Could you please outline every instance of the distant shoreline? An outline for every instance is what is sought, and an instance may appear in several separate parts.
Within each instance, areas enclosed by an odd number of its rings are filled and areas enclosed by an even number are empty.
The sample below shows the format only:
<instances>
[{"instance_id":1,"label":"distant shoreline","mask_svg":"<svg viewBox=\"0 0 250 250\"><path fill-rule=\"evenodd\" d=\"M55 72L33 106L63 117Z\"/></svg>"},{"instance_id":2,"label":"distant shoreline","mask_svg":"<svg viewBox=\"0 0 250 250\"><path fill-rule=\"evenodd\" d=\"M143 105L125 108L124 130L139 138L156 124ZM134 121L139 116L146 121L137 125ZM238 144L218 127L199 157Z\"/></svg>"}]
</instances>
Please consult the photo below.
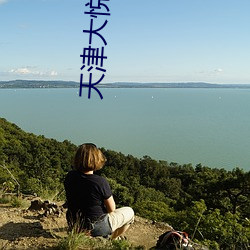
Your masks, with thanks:
<instances>
[{"instance_id":1,"label":"distant shoreline","mask_svg":"<svg viewBox=\"0 0 250 250\"><path fill-rule=\"evenodd\" d=\"M250 89L250 84L214 84L202 82L197 82L175 83L151 83L129 82L115 82L113 83L101 83L95 86L101 88L219 88ZM9 89L32 88L42 88L40 89L47 88L79 88L79 82L69 81L50 81L28 80L14 80L12 81L0 81L0 89Z\"/></svg>"}]
</instances>

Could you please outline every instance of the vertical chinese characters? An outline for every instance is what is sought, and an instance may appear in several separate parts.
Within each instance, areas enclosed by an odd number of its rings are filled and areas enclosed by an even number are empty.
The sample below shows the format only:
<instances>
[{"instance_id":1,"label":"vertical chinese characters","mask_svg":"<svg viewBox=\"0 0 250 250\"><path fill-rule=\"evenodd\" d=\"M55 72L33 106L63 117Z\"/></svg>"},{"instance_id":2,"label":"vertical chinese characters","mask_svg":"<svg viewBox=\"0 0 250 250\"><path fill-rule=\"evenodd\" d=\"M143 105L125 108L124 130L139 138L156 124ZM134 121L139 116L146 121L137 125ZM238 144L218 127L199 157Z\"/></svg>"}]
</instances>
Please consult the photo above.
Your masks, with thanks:
<instances>
[{"instance_id":1,"label":"vertical chinese characters","mask_svg":"<svg viewBox=\"0 0 250 250\"><path fill-rule=\"evenodd\" d=\"M107 2L110 0L90 0L85 6L89 7L89 11L84 12L85 15L89 15L90 19L90 26L89 30L83 30L83 33L89 34L89 46L83 48L83 53L79 56L82 58L82 62L81 71L85 71L88 75L88 84L83 84L83 77L84 73L81 73L80 78L80 83L79 96L81 96L83 87L88 87L88 97L90 100L91 94L91 89L94 89L99 95L102 100L103 96L96 86L98 84L104 79L106 70L103 66L104 62L104 59L107 59L107 56L104 55L104 49L107 44L106 40L101 33L102 29L104 29L108 22L106 19L103 24L98 28L94 28L94 21L100 16L110 16L110 11L107 5L102 2ZM93 47L93 40L100 39L104 45L100 48ZM101 73L101 77L96 82L92 83L92 74L99 74Z\"/></svg>"}]
</instances>

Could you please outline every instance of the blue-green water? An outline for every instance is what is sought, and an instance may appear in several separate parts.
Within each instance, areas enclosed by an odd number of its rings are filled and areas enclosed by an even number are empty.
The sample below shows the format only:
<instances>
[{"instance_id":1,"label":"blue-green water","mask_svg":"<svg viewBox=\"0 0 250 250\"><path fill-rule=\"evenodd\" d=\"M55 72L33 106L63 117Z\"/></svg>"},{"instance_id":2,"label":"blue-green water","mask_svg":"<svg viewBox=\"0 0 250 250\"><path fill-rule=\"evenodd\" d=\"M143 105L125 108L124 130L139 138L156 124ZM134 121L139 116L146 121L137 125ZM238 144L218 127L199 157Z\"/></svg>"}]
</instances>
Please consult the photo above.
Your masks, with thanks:
<instances>
[{"instance_id":1,"label":"blue-green water","mask_svg":"<svg viewBox=\"0 0 250 250\"><path fill-rule=\"evenodd\" d=\"M91 99L87 99L87 91L83 93L82 97L78 96L77 89L1 89L0 94L0 116L16 124L24 130L38 135L42 134L50 138L54 138L60 141L67 139L78 145L84 142L93 142L100 146L127 154L131 154L137 157L148 155L157 160L165 160L169 162L188 163L195 165L199 163L211 167L231 169L237 166L246 170L250 171L250 90L236 89L101 89L104 99L100 99L96 92L92 91Z\"/></svg>"}]
</instances>

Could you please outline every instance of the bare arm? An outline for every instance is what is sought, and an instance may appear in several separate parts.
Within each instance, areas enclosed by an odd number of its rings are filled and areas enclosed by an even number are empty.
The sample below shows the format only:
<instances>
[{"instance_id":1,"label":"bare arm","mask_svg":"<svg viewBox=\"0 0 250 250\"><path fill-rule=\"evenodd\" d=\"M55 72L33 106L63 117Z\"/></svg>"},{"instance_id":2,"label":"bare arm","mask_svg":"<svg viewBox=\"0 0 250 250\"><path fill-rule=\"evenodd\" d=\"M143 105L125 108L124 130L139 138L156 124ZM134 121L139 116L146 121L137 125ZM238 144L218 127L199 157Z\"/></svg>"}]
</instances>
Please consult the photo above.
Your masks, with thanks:
<instances>
[{"instance_id":1,"label":"bare arm","mask_svg":"<svg viewBox=\"0 0 250 250\"><path fill-rule=\"evenodd\" d=\"M108 214L109 213L115 211L116 207L116 206L113 196L111 196L106 200L104 200L105 205L107 209Z\"/></svg>"}]
</instances>

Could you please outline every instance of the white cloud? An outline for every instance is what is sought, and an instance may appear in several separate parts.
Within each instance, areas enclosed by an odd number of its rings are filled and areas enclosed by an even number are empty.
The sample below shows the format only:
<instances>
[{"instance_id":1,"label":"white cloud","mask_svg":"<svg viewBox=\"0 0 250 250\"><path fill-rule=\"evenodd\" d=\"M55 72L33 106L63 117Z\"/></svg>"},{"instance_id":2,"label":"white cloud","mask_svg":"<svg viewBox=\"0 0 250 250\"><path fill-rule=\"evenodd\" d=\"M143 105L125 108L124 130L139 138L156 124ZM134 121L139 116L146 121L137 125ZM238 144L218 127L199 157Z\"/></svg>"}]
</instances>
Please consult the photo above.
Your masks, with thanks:
<instances>
[{"instance_id":1,"label":"white cloud","mask_svg":"<svg viewBox=\"0 0 250 250\"><path fill-rule=\"evenodd\" d=\"M59 74L55 71L53 69L50 73L51 76L57 76Z\"/></svg>"},{"instance_id":2,"label":"white cloud","mask_svg":"<svg viewBox=\"0 0 250 250\"><path fill-rule=\"evenodd\" d=\"M216 73L220 73L223 72L223 69L219 68L214 70Z\"/></svg>"},{"instance_id":3,"label":"white cloud","mask_svg":"<svg viewBox=\"0 0 250 250\"><path fill-rule=\"evenodd\" d=\"M8 72L12 74L20 75L25 76L23 75L30 76L38 76L49 77L53 76L53 77L58 75L58 72L54 70L48 71L42 71L36 70L36 67L32 67L26 66L28 67L17 68L9 70Z\"/></svg>"},{"instance_id":4,"label":"white cloud","mask_svg":"<svg viewBox=\"0 0 250 250\"><path fill-rule=\"evenodd\" d=\"M0 5L8 1L6 0L0 0Z\"/></svg>"},{"instance_id":5,"label":"white cloud","mask_svg":"<svg viewBox=\"0 0 250 250\"><path fill-rule=\"evenodd\" d=\"M16 69L12 69L9 71L10 73L25 74L30 74L30 70L27 68L20 68Z\"/></svg>"},{"instance_id":6,"label":"white cloud","mask_svg":"<svg viewBox=\"0 0 250 250\"><path fill-rule=\"evenodd\" d=\"M204 75L211 75L209 76L217 75L223 72L223 69L219 68L212 70L203 70L196 73L198 73Z\"/></svg>"}]
</instances>

